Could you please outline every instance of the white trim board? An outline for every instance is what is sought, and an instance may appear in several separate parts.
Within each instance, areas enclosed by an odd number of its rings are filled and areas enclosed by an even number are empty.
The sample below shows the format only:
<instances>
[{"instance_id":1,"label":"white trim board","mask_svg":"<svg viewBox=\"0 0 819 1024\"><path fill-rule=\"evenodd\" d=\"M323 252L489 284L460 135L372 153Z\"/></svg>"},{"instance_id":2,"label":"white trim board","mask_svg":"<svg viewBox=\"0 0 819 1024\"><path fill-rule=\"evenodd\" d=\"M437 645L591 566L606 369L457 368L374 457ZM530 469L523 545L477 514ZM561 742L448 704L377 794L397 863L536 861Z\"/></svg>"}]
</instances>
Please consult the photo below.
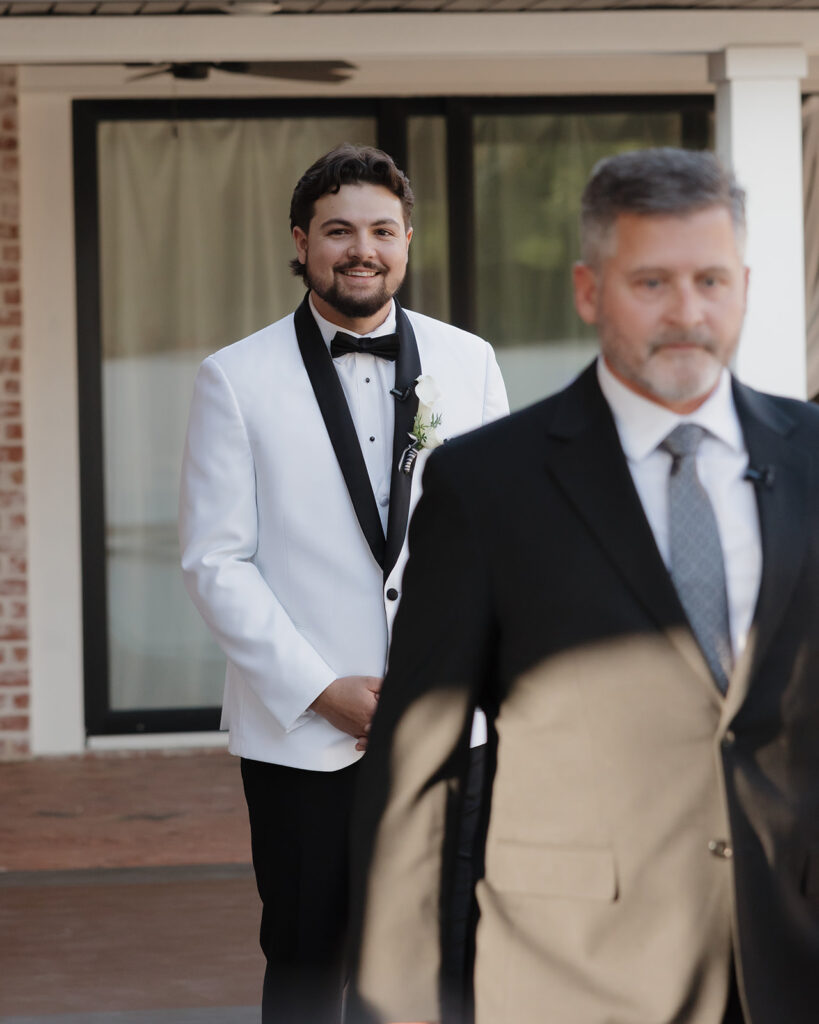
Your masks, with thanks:
<instances>
[{"instance_id":1,"label":"white trim board","mask_svg":"<svg viewBox=\"0 0 819 1024\"><path fill-rule=\"evenodd\" d=\"M213 60L246 60L343 58L355 62L367 59L497 57L522 58L561 54L690 54L715 52L732 45L799 45L809 54L819 54L819 17L815 11L709 11L675 10L657 11L410 13L266 16L217 19L205 16L28 18L5 18L0 39L0 64L116 61Z\"/></svg>"}]
</instances>

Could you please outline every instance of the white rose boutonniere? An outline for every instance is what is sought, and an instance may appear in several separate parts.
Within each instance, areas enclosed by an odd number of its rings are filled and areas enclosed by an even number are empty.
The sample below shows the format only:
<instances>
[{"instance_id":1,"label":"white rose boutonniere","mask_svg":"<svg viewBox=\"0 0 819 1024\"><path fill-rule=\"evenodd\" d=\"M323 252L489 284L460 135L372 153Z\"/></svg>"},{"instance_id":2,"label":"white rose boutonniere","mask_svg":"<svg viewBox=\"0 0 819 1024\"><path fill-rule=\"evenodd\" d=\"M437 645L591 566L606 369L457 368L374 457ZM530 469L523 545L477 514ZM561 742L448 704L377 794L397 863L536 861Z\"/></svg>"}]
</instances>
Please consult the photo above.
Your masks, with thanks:
<instances>
[{"instance_id":1,"label":"white rose boutonniere","mask_svg":"<svg viewBox=\"0 0 819 1024\"><path fill-rule=\"evenodd\" d=\"M415 381L414 390L419 402L418 407L409 436L410 442L401 457L401 471L407 475L411 472L419 451L426 449L433 449L441 445L444 440L436 433L442 422L442 415L434 410L434 405L441 399L441 393L435 380L429 375L422 375Z\"/></svg>"},{"instance_id":2,"label":"white rose boutonniere","mask_svg":"<svg viewBox=\"0 0 819 1024\"><path fill-rule=\"evenodd\" d=\"M434 412L432 407L441 397L440 390L431 375L423 375L417 379L415 386L415 393L419 401L418 409L413 424L411 436L419 450L437 448L442 442L436 431L442 421L442 416Z\"/></svg>"}]
</instances>

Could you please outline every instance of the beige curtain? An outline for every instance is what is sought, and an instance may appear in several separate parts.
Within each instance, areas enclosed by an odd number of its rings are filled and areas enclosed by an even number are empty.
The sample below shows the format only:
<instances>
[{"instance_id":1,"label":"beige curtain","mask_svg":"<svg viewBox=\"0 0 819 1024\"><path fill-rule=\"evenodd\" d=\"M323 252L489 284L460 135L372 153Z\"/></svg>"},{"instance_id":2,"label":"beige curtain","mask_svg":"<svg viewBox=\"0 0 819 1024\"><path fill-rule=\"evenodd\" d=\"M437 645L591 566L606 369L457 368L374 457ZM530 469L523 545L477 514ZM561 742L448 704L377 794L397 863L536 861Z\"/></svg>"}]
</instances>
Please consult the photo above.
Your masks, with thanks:
<instances>
[{"instance_id":1,"label":"beige curtain","mask_svg":"<svg viewBox=\"0 0 819 1024\"><path fill-rule=\"evenodd\" d=\"M250 333L292 310L305 293L301 280L292 277L287 264L294 252L289 227L289 200L299 175L319 156L341 141L373 143L376 129L373 119L312 118L104 122L98 134L101 277L103 421L111 705L116 709L211 705L220 703L224 661L189 602L181 583L176 528L178 479L190 395L197 365L208 353Z\"/></svg>"},{"instance_id":2,"label":"beige curtain","mask_svg":"<svg viewBox=\"0 0 819 1024\"><path fill-rule=\"evenodd\" d=\"M812 398L819 396L819 96L812 96L803 104L803 173L805 242L806 327L808 396Z\"/></svg>"},{"instance_id":3,"label":"beige curtain","mask_svg":"<svg viewBox=\"0 0 819 1024\"><path fill-rule=\"evenodd\" d=\"M412 117L408 119L408 172L416 199L413 220L414 232L410 252L410 262L412 285L412 308L427 315L446 321L450 319L449 231L448 216L446 122L442 115Z\"/></svg>"}]
</instances>

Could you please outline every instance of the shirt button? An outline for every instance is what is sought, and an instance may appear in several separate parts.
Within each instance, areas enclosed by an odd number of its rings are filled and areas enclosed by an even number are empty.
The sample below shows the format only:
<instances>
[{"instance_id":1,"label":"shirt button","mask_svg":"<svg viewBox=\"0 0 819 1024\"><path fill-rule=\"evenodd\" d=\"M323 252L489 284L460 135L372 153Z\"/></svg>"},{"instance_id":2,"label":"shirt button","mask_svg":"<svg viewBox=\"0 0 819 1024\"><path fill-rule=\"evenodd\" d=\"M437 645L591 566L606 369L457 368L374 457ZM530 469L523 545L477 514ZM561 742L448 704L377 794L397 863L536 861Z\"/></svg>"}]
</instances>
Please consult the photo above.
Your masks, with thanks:
<instances>
[{"instance_id":1,"label":"shirt button","mask_svg":"<svg viewBox=\"0 0 819 1024\"><path fill-rule=\"evenodd\" d=\"M382 494L378 500L381 507L388 507L390 499L388 494Z\"/></svg>"},{"instance_id":2,"label":"shirt button","mask_svg":"<svg viewBox=\"0 0 819 1024\"><path fill-rule=\"evenodd\" d=\"M374 442L375 440L375 436L370 436L369 439L370 442Z\"/></svg>"},{"instance_id":3,"label":"shirt button","mask_svg":"<svg viewBox=\"0 0 819 1024\"><path fill-rule=\"evenodd\" d=\"M366 377L365 379L365 383L370 383L371 379L372 378Z\"/></svg>"},{"instance_id":4,"label":"shirt button","mask_svg":"<svg viewBox=\"0 0 819 1024\"><path fill-rule=\"evenodd\" d=\"M393 601L397 600L398 596L398 591L394 588L389 588L386 592L386 596L388 600Z\"/></svg>"},{"instance_id":5,"label":"shirt button","mask_svg":"<svg viewBox=\"0 0 819 1024\"><path fill-rule=\"evenodd\" d=\"M733 850L731 846L727 841L720 839L711 839L708 844L709 852L716 857L727 860L733 858Z\"/></svg>"}]
</instances>

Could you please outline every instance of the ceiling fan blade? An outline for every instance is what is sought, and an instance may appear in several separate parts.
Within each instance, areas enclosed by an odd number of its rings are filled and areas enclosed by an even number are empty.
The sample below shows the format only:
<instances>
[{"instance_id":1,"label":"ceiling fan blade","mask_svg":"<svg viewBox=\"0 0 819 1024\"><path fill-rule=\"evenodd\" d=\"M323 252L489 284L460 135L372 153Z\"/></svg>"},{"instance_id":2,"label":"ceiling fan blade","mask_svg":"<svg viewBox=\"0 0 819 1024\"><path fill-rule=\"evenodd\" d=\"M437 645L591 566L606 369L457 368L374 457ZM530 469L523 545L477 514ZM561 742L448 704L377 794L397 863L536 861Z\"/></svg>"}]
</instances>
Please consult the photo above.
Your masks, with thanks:
<instances>
[{"instance_id":1,"label":"ceiling fan blade","mask_svg":"<svg viewBox=\"0 0 819 1024\"><path fill-rule=\"evenodd\" d=\"M254 62L231 62L215 63L212 67L225 72L303 81L334 83L347 80L357 68L354 64L341 60L320 60L308 61L294 60L288 61Z\"/></svg>"},{"instance_id":2,"label":"ceiling fan blade","mask_svg":"<svg viewBox=\"0 0 819 1024\"><path fill-rule=\"evenodd\" d=\"M357 70L357 66L344 60L293 60L288 61L228 62L167 62L160 65L128 64L128 67L149 67L147 71L131 76L128 81L142 80L168 73L179 80L205 80L211 68L228 73L310 82L333 83L345 81Z\"/></svg>"}]
</instances>

